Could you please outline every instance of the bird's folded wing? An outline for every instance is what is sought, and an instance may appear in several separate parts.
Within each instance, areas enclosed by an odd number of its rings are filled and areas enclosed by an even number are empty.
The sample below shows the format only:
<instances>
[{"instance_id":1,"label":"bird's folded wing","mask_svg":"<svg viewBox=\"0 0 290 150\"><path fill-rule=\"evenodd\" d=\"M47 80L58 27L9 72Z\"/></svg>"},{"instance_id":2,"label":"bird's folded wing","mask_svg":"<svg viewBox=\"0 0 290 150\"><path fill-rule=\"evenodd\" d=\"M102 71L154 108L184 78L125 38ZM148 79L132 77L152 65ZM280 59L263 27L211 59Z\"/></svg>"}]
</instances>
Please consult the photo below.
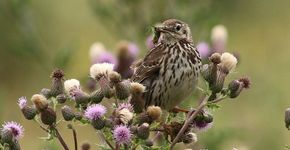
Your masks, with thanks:
<instances>
[{"instance_id":1,"label":"bird's folded wing","mask_svg":"<svg viewBox=\"0 0 290 150\"><path fill-rule=\"evenodd\" d=\"M164 54L165 49L164 45L161 43L160 43L148 52L143 60L144 61L138 62L140 63L135 64L134 73L131 79L132 81L141 83L143 81L148 78L153 78L157 76L159 72L161 63L163 58L164 58L165 52Z\"/></svg>"}]
</instances>

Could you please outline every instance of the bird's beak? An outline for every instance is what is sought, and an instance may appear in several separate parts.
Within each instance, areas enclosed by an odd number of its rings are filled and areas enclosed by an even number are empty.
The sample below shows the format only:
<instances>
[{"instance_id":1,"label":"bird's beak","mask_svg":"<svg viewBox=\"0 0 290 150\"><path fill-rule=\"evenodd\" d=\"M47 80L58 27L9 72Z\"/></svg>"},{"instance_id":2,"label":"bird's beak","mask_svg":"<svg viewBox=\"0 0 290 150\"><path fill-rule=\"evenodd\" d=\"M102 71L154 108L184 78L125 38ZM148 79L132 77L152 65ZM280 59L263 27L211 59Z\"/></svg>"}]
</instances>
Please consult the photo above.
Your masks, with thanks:
<instances>
[{"instance_id":1,"label":"bird's beak","mask_svg":"<svg viewBox=\"0 0 290 150\"><path fill-rule=\"evenodd\" d=\"M162 33L166 32L169 32L169 30L164 26L155 26L154 29L156 32L164 32Z\"/></svg>"}]
</instances>

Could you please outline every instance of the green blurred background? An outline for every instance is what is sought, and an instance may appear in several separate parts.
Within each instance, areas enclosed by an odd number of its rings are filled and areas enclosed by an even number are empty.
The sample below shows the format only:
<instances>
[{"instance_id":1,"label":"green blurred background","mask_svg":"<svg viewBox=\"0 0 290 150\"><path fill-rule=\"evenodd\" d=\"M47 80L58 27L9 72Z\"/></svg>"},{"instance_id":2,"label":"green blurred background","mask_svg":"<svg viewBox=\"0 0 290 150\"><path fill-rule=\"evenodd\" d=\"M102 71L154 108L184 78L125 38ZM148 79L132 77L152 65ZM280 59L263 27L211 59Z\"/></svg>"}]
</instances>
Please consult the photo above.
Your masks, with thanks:
<instances>
[{"instance_id":1,"label":"green blurred background","mask_svg":"<svg viewBox=\"0 0 290 150\"><path fill-rule=\"evenodd\" d=\"M241 1L235 0L228 1L224 0L219 1L211 0L158 1L152 0L137 1L123 0L51 0L47 1L35 0L0 0L0 122L14 120L20 122L25 128L25 137L20 142L24 150L55 149L61 149L57 146L58 141L47 143L37 138L45 135L36 124L23 118L16 102L21 95L30 98L32 94L39 92L41 88L50 87L50 73L56 66L65 70L66 78L86 79L90 65L88 53L90 46L97 41L103 42L109 49L114 50L117 42L124 39L136 42L142 50L141 57L146 51L145 40L150 33L149 28L157 22L170 18L177 18L189 23L193 33L195 42L203 40L209 41L211 27L217 24L224 24L227 28L229 33L228 52L238 52L241 58L241 63L233 77L250 76L253 84L251 89L244 92L238 99L222 102L222 109L215 112L214 127L206 132L199 134L199 140L198 147L211 150L230 150L234 147L244 150L283 150L285 145L290 144L290 134L283 125L284 109L290 106L289 98L290 94L289 80L290 72L288 65L290 64L290 1L286 0L275 1L271 0L245 0ZM78 126L79 140L97 143L99 137L91 127ZM62 125L61 132L65 135L65 139L72 147L72 139L71 132ZM98 149L94 145L92 149Z\"/></svg>"}]
</instances>

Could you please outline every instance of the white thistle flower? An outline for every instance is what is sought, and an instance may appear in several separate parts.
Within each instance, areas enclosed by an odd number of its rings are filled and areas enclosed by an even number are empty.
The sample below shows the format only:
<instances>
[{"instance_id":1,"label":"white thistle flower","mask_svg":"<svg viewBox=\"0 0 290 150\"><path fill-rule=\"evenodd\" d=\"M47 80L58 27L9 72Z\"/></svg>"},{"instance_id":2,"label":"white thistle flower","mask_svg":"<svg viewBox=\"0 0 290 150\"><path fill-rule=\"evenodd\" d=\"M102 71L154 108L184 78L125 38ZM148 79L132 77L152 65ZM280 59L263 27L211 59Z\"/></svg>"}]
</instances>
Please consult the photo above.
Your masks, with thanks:
<instances>
[{"instance_id":1,"label":"white thistle flower","mask_svg":"<svg viewBox=\"0 0 290 150\"><path fill-rule=\"evenodd\" d=\"M143 93L145 90L145 86L141 84L136 82L132 82L131 85L131 89L132 93Z\"/></svg>"},{"instance_id":2,"label":"white thistle flower","mask_svg":"<svg viewBox=\"0 0 290 150\"><path fill-rule=\"evenodd\" d=\"M233 55L229 53L226 52L222 54L221 57L221 61L220 65L225 68L226 68L229 73L233 71L236 67L237 63L237 58Z\"/></svg>"},{"instance_id":3,"label":"white thistle flower","mask_svg":"<svg viewBox=\"0 0 290 150\"><path fill-rule=\"evenodd\" d=\"M109 63L97 63L99 64L95 64L90 67L90 76L94 79L98 79L98 77L104 76L108 76L108 74L112 72L114 67L114 65Z\"/></svg>"},{"instance_id":4,"label":"white thistle flower","mask_svg":"<svg viewBox=\"0 0 290 150\"><path fill-rule=\"evenodd\" d=\"M80 89L80 82L78 80L74 79L68 79L70 80L66 80L64 83L64 86L66 93L70 93L72 90L76 89Z\"/></svg>"},{"instance_id":5,"label":"white thistle flower","mask_svg":"<svg viewBox=\"0 0 290 150\"><path fill-rule=\"evenodd\" d=\"M89 55L90 55L90 59L93 60L99 57L101 53L105 52L105 47L102 43L98 42L95 43L94 42L90 48Z\"/></svg>"},{"instance_id":6,"label":"white thistle flower","mask_svg":"<svg viewBox=\"0 0 290 150\"><path fill-rule=\"evenodd\" d=\"M118 112L118 114L120 119L122 123L127 124L133 119L133 114L129 109L125 108L121 110Z\"/></svg>"},{"instance_id":7,"label":"white thistle flower","mask_svg":"<svg viewBox=\"0 0 290 150\"><path fill-rule=\"evenodd\" d=\"M228 33L226 27L223 25L217 25L213 27L211 34L211 40L214 42L220 41L222 42L226 42L228 37Z\"/></svg>"}]
</instances>

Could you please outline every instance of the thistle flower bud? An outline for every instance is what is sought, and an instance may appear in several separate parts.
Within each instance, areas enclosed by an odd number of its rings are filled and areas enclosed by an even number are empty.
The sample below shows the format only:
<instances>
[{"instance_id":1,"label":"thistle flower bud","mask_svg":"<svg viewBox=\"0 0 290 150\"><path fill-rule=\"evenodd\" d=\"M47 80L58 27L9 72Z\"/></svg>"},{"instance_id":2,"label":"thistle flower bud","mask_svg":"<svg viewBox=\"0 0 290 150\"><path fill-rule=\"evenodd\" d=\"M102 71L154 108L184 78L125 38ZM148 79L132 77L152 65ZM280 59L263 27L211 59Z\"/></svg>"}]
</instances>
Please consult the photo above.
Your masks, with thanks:
<instances>
[{"instance_id":1,"label":"thistle flower bud","mask_svg":"<svg viewBox=\"0 0 290 150\"><path fill-rule=\"evenodd\" d=\"M182 141L184 144L195 143L196 143L198 139L197 140L197 135L196 134L191 132L192 133L189 133L187 134L182 137Z\"/></svg>"},{"instance_id":2,"label":"thistle flower bud","mask_svg":"<svg viewBox=\"0 0 290 150\"><path fill-rule=\"evenodd\" d=\"M9 149L12 150L21 150L20 145L18 141L19 140L13 139L12 143L9 145Z\"/></svg>"},{"instance_id":3,"label":"thistle flower bud","mask_svg":"<svg viewBox=\"0 0 290 150\"><path fill-rule=\"evenodd\" d=\"M130 130L132 134L136 134L138 129L138 126L131 126Z\"/></svg>"},{"instance_id":4,"label":"thistle flower bud","mask_svg":"<svg viewBox=\"0 0 290 150\"><path fill-rule=\"evenodd\" d=\"M150 139L148 139L145 141L145 145L149 147L152 147L154 144L152 140Z\"/></svg>"},{"instance_id":5,"label":"thistle flower bud","mask_svg":"<svg viewBox=\"0 0 290 150\"><path fill-rule=\"evenodd\" d=\"M65 105L66 106L63 106L61 110L63 117L65 121L70 121L74 119L75 117L75 115L73 111L69 106Z\"/></svg>"},{"instance_id":6,"label":"thistle flower bud","mask_svg":"<svg viewBox=\"0 0 290 150\"><path fill-rule=\"evenodd\" d=\"M136 119L138 124L141 125L139 124L147 123L151 124L153 121L151 117L145 112L143 112L139 114Z\"/></svg>"},{"instance_id":7,"label":"thistle flower bud","mask_svg":"<svg viewBox=\"0 0 290 150\"><path fill-rule=\"evenodd\" d=\"M99 130L103 129L105 126L105 121L104 120L100 118L101 119L96 119L91 121L92 126L96 129Z\"/></svg>"},{"instance_id":8,"label":"thistle flower bud","mask_svg":"<svg viewBox=\"0 0 290 150\"><path fill-rule=\"evenodd\" d=\"M83 143L81 147L81 150L90 150L91 147L89 143Z\"/></svg>"},{"instance_id":9,"label":"thistle flower bud","mask_svg":"<svg viewBox=\"0 0 290 150\"><path fill-rule=\"evenodd\" d=\"M102 78L99 78L98 82L100 86L100 88L104 97L109 98L111 98L113 95L114 94L112 88L111 88L109 80L105 77L100 77Z\"/></svg>"},{"instance_id":10,"label":"thistle flower bud","mask_svg":"<svg viewBox=\"0 0 290 150\"><path fill-rule=\"evenodd\" d=\"M8 143L9 144L13 142L13 135L12 130L2 130L1 133L1 142L4 143Z\"/></svg>"},{"instance_id":11,"label":"thistle flower bud","mask_svg":"<svg viewBox=\"0 0 290 150\"><path fill-rule=\"evenodd\" d=\"M247 78L242 78L238 80L233 80L233 81L229 83L228 88L230 92L229 95L230 98L234 98L238 97L244 88L249 88L250 84L250 80Z\"/></svg>"},{"instance_id":12,"label":"thistle flower bud","mask_svg":"<svg viewBox=\"0 0 290 150\"><path fill-rule=\"evenodd\" d=\"M228 73L232 72L236 67L237 63L237 58L233 55L229 53L225 52L227 53L223 53L221 56L221 61L220 65L224 68L225 68Z\"/></svg>"},{"instance_id":13,"label":"thistle flower bud","mask_svg":"<svg viewBox=\"0 0 290 150\"><path fill-rule=\"evenodd\" d=\"M107 79L109 72L110 74L113 70L114 66L113 64L105 63L98 63L100 64L95 64L90 67L90 76L94 79L98 81L101 77L106 77Z\"/></svg>"},{"instance_id":14,"label":"thistle flower bud","mask_svg":"<svg viewBox=\"0 0 290 150\"><path fill-rule=\"evenodd\" d=\"M31 100L34 104L37 110L41 112L42 111L48 107L48 103L49 103L48 101L43 95L39 94L34 94L31 99Z\"/></svg>"},{"instance_id":15,"label":"thistle flower bud","mask_svg":"<svg viewBox=\"0 0 290 150\"><path fill-rule=\"evenodd\" d=\"M63 80L64 74L62 70L58 69L57 69L53 71L51 76L52 80L52 85L50 95L55 97L60 94L64 93L64 89Z\"/></svg>"},{"instance_id":16,"label":"thistle flower bud","mask_svg":"<svg viewBox=\"0 0 290 150\"><path fill-rule=\"evenodd\" d=\"M138 127L137 132L137 136L141 139L147 139L148 138L150 134L149 125L148 123L143 123L142 125Z\"/></svg>"},{"instance_id":17,"label":"thistle flower bud","mask_svg":"<svg viewBox=\"0 0 290 150\"><path fill-rule=\"evenodd\" d=\"M35 115L36 117L37 112L35 108L34 107L26 106L22 109L21 110L24 116L27 120L30 120L34 119Z\"/></svg>"},{"instance_id":18,"label":"thistle flower bud","mask_svg":"<svg viewBox=\"0 0 290 150\"><path fill-rule=\"evenodd\" d=\"M115 71L119 72L123 78L130 78L133 72L130 67L135 60L138 54L139 49L138 48L136 44L125 41L122 41L118 44L117 49L117 53L118 63L115 67Z\"/></svg>"},{"instance_id":19,"label":"thistle flower bud","mask_svg":"<svg viewBox=\"0 0 290 150\"><path fill-rule=\"evenodd\" d=\"M221 55L219 53L215 53L211 55L209 59L213 64L217 64L221 63Z\"/></svg>"},{"instance_id":20,"label":"thistle flower bud","mask_svg":"<svg viewBox=\"0 0 290 150\"><path fill-rule=\"evenodd\" d=\"M76 112L75 115L75 119L78 120L82 120L83 116L81 112Z\"/></svg>"},{"instance_id":21,"label":"thistle flower bud","mask_svg":"<svg viewBox=\"0 0 290 150\"><path fill-rule=\"evenodd\" d=\"M150 118L154 121L160 119L161 115L162 115L162 111L160 107L158 106L149 106L146 111L146 112Z\"/></svg>"},{"instance_id":22,"label":"thistle flower bud","mask_svg":"<svg viewBox=\"0 0 290 150\"><path fill-rule=\"evenodd\" d=\"M284 122L285 120L285 125L288 130L290 130L290 126L289 128L290 124L290 108L287 108L285 112L285 118Z\"/></svg>"},{"instance_id":23,"label":"thistle flower bud","mask_svg":"<svg viewBox=\"0 0 290 150\"><path fill-rule=\"evenodd\" d=\"M40 117L43 124L48 125L53 125L56 121L56 114L54 110L52 108L48 107L47 108L41 111L40 113Z\"/></svg>"},{"instance_id":24,"label":"thistle flower bud","mask_svg":"<svg viewBox=\"0 0 290 150\"><path fill-rule=\"evenodd\" d=\"M222 90L224 86L224 82L227 75L222 69L224 68L218 67L217 73L216 74L216 78L213 82L209 84L210 89L214 94L217 93L221 92L221 90Z\"/></svg>"},{"instance_id":25,"label":"thistle flower bud","mask_svg":"<svg viewBox=\"0 0 290 150\"><path fill-rule=\"evenodd\" d=\"M56 98L57 102L61 104L65 103L67 99L67 96L64 94L59 94Z\"/></svg>"},{"instance_id":26,"label":"thistle flower bud","mask_svg":"<svg viewBox=\"0 0 290 150\"><path fill-rule=\"evenodd\" d=\"M198 131L205 131L210 128L212 127L213 118L212 115L207 112L203 112L202 114L197 115L197 116L193 121L191 125L194 126L192 127Z\"/></svg>"},{"instance_id":27,"label":"thistle flower bud","mask_svg":"<svg viewBox=\"0 0 290 150\"><path fill-rule=\"evenodd\" d=\"M145 90L145 86L143 86L143 85L139 83L134 82L132 83L131 84L131 93L132 95L130 101L131 105L135 106L134 107L134 112L139 113L141 113L143 110L145 105L144 101L142 97L142 95Z\"/></svg>"},{"instance_id":28,"label":"thistle flower bud","mask_svg":"<svg viewBox=\"0 0 290 150\"><path fill-rule=\"evenodd\" d=\"M51 97L51 90L46 88L43 88L40 92L40 94L44 95L47 99Z\"/></svg>"},{"instance_id":29,"label":"thistle flower bud","mask_svg":"<svg viewBox=\"0 0 290 150\"><path fill-rule=\"evenodd\" d=\"M103 100L104 96L101 90L102 89L99 89L95 91L90 95L90 101L93 103L99 103Z\"/></svg>"},{"instance_id":30,"label":"thistle flower bud","mask_svg":"<svg viewBox=\"0 0 290 150\"><path fill-rule=\"evenodd\" d=\"M131 85L129 81L125 80L125 81L117 83L116 85L115 83L115 93L117 98L121 100L123 100L129 97L130 95L130 87Z\"/></svg>"}]
</instances>

